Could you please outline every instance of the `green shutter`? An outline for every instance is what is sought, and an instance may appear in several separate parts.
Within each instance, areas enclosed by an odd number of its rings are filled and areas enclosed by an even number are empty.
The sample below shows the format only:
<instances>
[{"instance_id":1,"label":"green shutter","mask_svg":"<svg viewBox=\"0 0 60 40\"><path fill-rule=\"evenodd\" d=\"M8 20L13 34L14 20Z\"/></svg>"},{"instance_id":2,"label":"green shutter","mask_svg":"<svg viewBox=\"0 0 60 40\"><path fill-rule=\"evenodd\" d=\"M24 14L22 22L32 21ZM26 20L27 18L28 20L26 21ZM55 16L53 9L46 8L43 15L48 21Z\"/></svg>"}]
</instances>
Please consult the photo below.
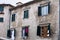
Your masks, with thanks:
<instances>
[{"instance_id":1,"label":"green shutter","mask_svg":"<svg viewBox=\"0 0 60 40\"><path fill-rule=\"evenodd\" d=\"M38 7L38 16L41 16L41 7Z\"/></svg>"},{"instance_id":2,"label":"green shutter","mask_svg":"<svg viewBox=\"0 0 60 40\"><path fill-rule=\"evenodd\" d=\"M49 34L51 34L50 26L50 22L48 26Z\"/></svg>"},{"instance_id":3,"label":"green shutter","mask_svg":"<svg viewBox=\"0 0 60 40\"><path fill-rule=\"evenodd\" d=\"M27 10L25 11L24 12L24 18L28 18L28 10Z\"/></svg>"},{"instance_id":4,"label":"green shutter","mask_svg":"<svg viewBox=\"0 0 60 40\"><path fill-rule=\"evenodd\" d=\"M16 29L14 29L14 35L16 38Z\"/></svg>"},{"instance_id":5,"label":"green shutter","mask_svg":"<svg viewBox=\"0 0 60 40\"><path fill-rule=\"evenodd\" d=\"M37 26L37 36L41 36L41 27L39 26Z\"/></svg>"},{"instance_id":6,"label":"green shutter","mask_svg":"<svg viewBox=\"0 0 60 40\"><path fill-rule=\"evenodd\" d=\"M48 3L48 13L50 13L50 3Z\"/></svg>"}]
</instances>

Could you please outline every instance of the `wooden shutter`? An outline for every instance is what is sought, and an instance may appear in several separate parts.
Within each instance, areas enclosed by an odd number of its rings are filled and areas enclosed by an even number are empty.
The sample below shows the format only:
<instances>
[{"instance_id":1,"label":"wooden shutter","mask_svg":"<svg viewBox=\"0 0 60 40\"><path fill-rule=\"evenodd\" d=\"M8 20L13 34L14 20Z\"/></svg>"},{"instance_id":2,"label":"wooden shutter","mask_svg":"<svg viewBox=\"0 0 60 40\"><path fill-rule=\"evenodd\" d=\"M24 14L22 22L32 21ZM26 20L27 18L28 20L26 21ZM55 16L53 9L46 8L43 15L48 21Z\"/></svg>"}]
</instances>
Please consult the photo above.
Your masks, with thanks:
<instances>
[{"instance_id":1,"label":"wooden shutter","mask_svg":"<svg viewBox=\"0 0 60 40\"><path fill-rule=\"evenodd\" d=\"M48 4L48 13L50 13L50 1Z\"/></svg>"},{"instance_id":2,"label":"wooden shutter","mask_svg":"<svg viewBox=\"0 0 60 40\"><path fill-rule=\"evenodd\" d=\"M41 16L41 7L38 7L38 16Z\"/></svg>"},{"instance_id":3,"label":"wooden shutter","mask_svg":"<svg viewBox=\"0 0 60 40\"><path fill-rule=\"evenodd\" d=\"M49 33L47 34L51 35L50 24L48 26Z\"/></svg>"},{"instance_id":4,"label":"wooden shutter","mask_svg":"<svg viewBox=\"0 0 60 40\"><path fill-rule=\"evenodd\" d=\"M3 22L3 18L0 18L0 22Z\"/></svg>"},{"instance_id":5,"label":"wooden shutter","mask_svg":"<svg viewBox=\"0 0 60 40\"><path fill-rule=\"evenodd\" d=\"M12 35L10 28L7 32L7 37L10 38L11 38L11 34Z\"/></svg>"},{"instance_id":6,"label":"wooden shutter","mask_svg":"<svg viewBox=\"0 0 60 40\"><path fill-rule=\"evenodd\" d=\"M41 34L41 27L39 26L37 26L37 36L40 36Z\"/></svg>"},{"instance_id":7,"label":"wooden shutter","mask_svg":"<svg viewBox=\"0 0 60 40\"><path fill-rule=\"evenodd\" d=\"M14 35L16 38L16 29L14 29Z\"/></svg>"}]
</instances>

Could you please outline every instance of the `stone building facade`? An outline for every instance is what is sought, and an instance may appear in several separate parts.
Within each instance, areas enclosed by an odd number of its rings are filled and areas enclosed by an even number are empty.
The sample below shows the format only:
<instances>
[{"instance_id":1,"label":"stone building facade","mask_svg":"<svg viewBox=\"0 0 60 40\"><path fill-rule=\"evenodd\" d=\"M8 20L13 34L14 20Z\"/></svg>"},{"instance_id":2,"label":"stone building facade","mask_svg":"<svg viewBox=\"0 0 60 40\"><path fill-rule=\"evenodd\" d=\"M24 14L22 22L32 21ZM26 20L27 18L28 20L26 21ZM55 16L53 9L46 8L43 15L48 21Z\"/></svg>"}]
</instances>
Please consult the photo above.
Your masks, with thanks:
<instances>
[{"instance_id":1,"label":"stone building facade","mask_svg":"<svg viewBox=\"0 0 60 40\"><path fill-rule=\"evenodd\" d=\"M59 22L60 24L59 20L60 16L59 18L59 0L40 0L36 1L38 0L34 0L32 1L31 1L27 3L23 4L20 2L18 2L16 7L13 6L9 4L0 4L0 6L3 6L1 7L0 8L4 7L2 8L4 9L0 9L0 27L1 25L0 30L1 30L0 33L0 38L3 37L4 38L11 39L11 37L16 40L59 40L60 36L60 34L59 36L60 32L59 29L60 31L59 27L60 29ZM11 30L13 35L10 34L10 30ZM13 30L14 28L14 32ZM13 36L14 34L14 38Z\"/></svg>"},{"instance_id":2,"label":"stone building facade","mask_svg":"<svg viewBox=\"0 0 60 40\"><path fill-rule=\"evenodd\" d=\"M10 10L9 9L13 7L15 7L9 4L0 4L0 38L7 38L6 34L7 36L7 30L8 30L10 26L10 22L9 24L10 20Z\"/></svg>"},{"instance_id":3,"label":"stone building facade","mask_svg":"<svg viewBox=\"0 0 60 40\"><path fill-rule=\"evenodd\" d=\"M41 0L41 1L32 1L24 4L18 5L17 7L15 7L9 10L11 10L11 20L12 20L12 15L15 14L15 20L14 21L11 21L11 25L10 25L10 28L15 28L16 29L16 38L15 38L16 40L23 40L23 37L22 37L22 29L23 27L28 27L29 28L28 38L26 38L26 40L58 40L58 36L59 36L59 0ZM48 3L50 3L50 12L49 11L47 15L43 15L43 14L42 15L38 15L38 7L45 6L45 5L48 5ZM50 24L50 33L52 34L48 38L45 34L44 31L47 30L44 28L45 26L48 26ZM37 28L39 26L42 28L41 30L43 30L43 33L41 32L41 36L37 36ZM24 15L25 10L30 10L28 11L28 17L25 18ZM42 12L43 12L43 11ZM45 12L44 13L45 13ZM27 15L26 15L27 16ZM43 27L43 28L42 27ZM44 33L44 34L43 34ZM45 36L44 35L45 35Z\"/></svg>"}]
</instances>

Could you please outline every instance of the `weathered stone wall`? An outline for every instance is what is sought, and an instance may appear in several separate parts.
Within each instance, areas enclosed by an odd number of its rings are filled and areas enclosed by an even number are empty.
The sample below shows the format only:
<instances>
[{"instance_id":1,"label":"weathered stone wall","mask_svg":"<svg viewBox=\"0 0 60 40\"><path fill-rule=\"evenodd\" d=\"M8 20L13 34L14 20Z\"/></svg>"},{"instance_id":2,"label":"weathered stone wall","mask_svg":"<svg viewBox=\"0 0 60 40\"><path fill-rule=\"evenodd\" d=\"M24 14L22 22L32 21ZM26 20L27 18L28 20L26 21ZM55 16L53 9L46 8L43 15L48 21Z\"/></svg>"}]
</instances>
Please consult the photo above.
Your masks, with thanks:
<instances>
[{"instance_id":1,"label":"weathered stone wall","mask_svg":"<svg viewBox=\"0 0 60 40\"><path fill-rule=\"evenodd\" d=\"M0 18L1 16L3 18L3 22L0 22L0 37L5 38L7 38L7 30L9 29L9 25L10 13L9 9L12 7L9 6L4 6L4 12L3 10L4 14L0 14Z\"/></svg>"}]
</instances>

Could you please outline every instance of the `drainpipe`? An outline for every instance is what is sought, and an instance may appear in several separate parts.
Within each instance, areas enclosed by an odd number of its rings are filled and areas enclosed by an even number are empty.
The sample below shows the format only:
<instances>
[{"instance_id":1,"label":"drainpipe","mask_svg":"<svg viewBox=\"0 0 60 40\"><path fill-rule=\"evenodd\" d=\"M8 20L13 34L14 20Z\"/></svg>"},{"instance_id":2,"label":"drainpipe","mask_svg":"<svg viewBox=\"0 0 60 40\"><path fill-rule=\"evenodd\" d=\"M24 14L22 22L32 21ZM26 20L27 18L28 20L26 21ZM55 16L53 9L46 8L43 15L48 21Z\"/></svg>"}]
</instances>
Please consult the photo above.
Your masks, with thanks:
<instances>
[{"instance_id":1,"label":"drainpipe","mask_svg":"<svg viewBox=\"0 0 60 40\"><path fill-rule=\"evenodd\" d=\"M9 10L10 13L9 18L9 28L10 30L11 20L11 11Z\"/></svg>"}]
</instances>

